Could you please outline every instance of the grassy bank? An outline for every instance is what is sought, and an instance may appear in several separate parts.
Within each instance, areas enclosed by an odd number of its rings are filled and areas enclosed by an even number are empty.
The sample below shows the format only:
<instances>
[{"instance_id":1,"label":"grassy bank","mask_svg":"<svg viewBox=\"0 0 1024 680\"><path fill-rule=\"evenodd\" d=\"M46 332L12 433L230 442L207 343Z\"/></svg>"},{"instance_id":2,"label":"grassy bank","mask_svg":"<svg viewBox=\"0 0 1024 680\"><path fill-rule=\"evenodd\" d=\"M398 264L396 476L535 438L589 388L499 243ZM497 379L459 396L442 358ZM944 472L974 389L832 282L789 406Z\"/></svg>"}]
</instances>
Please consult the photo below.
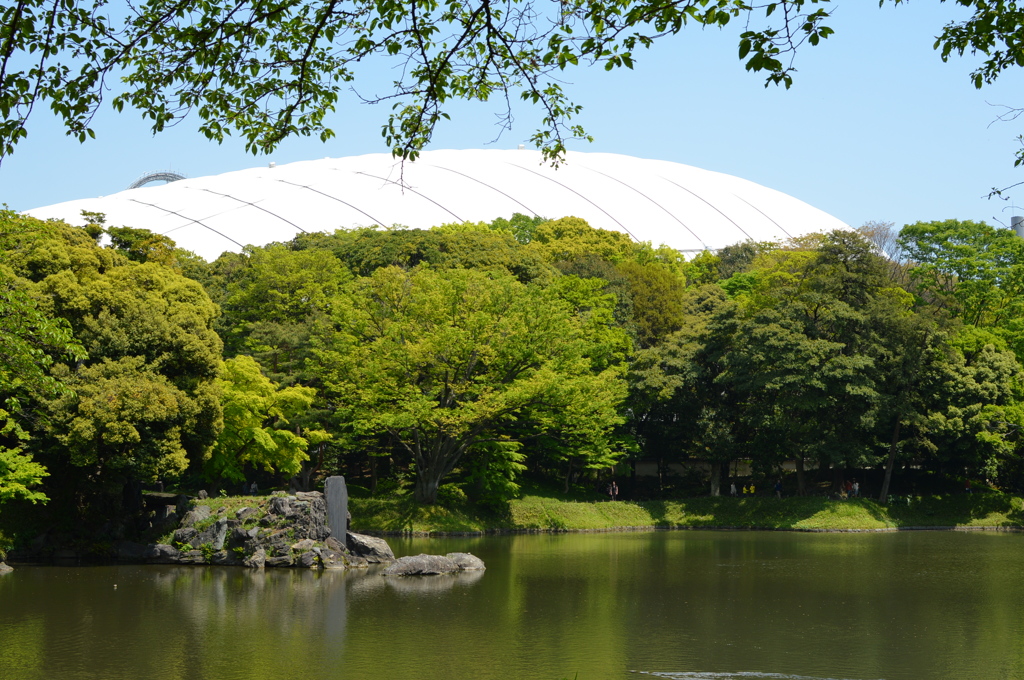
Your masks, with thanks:
<instances>
[{"instance_id":1,"label":"grassy bank","mask_svg":"<svg viewBox=\"0 0 1024 680\"><path fill-rule=\"evenodd\" d=\"M921 527L959 527L1024 528L1024 498L987 492L987 494L901 498L887 506L868 499L832 500L819 497L799 498L698 498L670 501L624 502L583 502L562 500L555 497L527 495L510 503L507 511L499 513L467 504L444 506L418 506L407 497L380 499L351 499L352 530L387 533L398 532L452 533L520 530L595 531L637 527L660 528L739 528L773 530L834 531L876 530Z\"/></svg>"}]
</instances>

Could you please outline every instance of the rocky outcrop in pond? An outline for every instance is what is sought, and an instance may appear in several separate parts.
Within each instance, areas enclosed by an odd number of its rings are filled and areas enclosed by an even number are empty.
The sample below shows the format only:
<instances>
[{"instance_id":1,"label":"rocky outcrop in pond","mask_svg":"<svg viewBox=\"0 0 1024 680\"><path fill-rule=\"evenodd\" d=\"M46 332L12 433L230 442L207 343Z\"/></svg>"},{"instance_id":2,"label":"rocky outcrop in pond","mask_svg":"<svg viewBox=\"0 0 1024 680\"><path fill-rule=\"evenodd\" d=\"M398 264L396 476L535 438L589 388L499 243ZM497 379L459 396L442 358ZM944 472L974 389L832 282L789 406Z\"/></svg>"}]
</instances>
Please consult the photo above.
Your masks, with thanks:
<instances>
[{"instance_id":1,"label":"rocky outcrop in pond","mask_svg":"<svg viewBox=\"0 0 1024 680\"><path fill-rule=\"evenodd\" d=\"M467 552L397 558L385 539L346 531L343 537L332 536L324 494L317 492L300 492L290 495L280 492L266 497L227 497L209 498L201 493L195 498L170 494L152 495L142 528L151 535L160 535L160 540L152 543L133 542L115 535L105 540L91 539L97 551L78 547L90 539L43 533L17 555L11 550L9 558L29 560L52 559L112 558L122 562L174 565L219 565L253 568L292 568L333 570L364 569L372 565L391 565L381 573L392 576L452 574L475 572L479 575L485 568L483 561ZM0 575L11 569L0 562Z\"/></svg>"},{"instance_id":2,"label":"rocky outcrop in pond","mask_svg":"<svg viewBox=\"0 0 1024 680\"><path fill-rule=\"evenodd\" d=\"M0 575L4 575L13 571L13 568L9 566L4 562L0 561Z\"/></svg>"},{"instance_id":3,"label":"rocky outcrop in pond","mask_svg":"<svg viewBox=\"0 0 1024 680\"><path fill-rule=\"evenodd\" d=\"M366 567L371 563L391 564L396 558L385 540L349 532L342 541L332 536L327 521L327 507L322 492L300 492L293 495L282 494L264 498L224 499L218 508L218 498L210 502L194 501L181 514L181 520L170 536L169 542L145 545L126 541L115 542L113 548L117 560L158 564L205 564L259 568L349 569ZM251 504L232 508L244 499Z\"/></svg>"}]
</instances>

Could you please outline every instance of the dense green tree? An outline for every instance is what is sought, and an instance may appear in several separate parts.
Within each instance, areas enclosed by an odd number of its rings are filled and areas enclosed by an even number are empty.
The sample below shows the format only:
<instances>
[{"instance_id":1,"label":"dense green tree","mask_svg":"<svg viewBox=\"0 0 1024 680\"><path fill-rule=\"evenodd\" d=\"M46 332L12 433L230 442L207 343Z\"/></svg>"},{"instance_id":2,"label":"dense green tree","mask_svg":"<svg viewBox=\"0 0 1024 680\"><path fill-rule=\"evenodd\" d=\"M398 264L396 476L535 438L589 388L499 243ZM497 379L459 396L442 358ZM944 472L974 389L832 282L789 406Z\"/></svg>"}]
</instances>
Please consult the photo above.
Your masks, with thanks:
<instances>
[{"instance_id":1,"label":"dense green tree","mask_svg":"<svg viewBox=\"0 0 1024 680\"><path fill-rule=\"evenodd\" d=\"M156 234L148 230L129 227L106 227L103 231L110 239L112 247L134 262L154 262L173 267L175 263L177 246L175 242L170 238L164 235ZM102 220L101 224L106 220L101 216L97 216Z\"/></svg>"},{"instance_id":2,"label":"dense green tree","mask_svg":"<svg viewBox=\"0 0 1024 680\"><path fill-rule=\"evenodd\" d=\"M218 325L226 342L225 353L230 356L243 353L256 357L271 380L287 383L304 380L305 363L310 356L309 336L312 327L330 314L334 298L352 276L329 250L317 249L293 250L277 243L263 248L253 248L247 251L244 266L236 270L227 286L222 305L223 313Z\"/></svg>"},{"instance_id":3,"label":"dense green tree","mask_svg":"<svg viewBox=\"0 0 1024 680\"><path fill-rule=\"evenodd\" d=\"M955 408L948 399L936 401L934 393L952 390L951 375L942 388L935 380L956 352L943 347L934 319L914 311L914 297L893 284L883 260L866 240L851 232L834 232L754 255L745 274L735 273L729 280L749 275L742 289L733 288L727 301L718 287L695 287L688 292L686 328L659 346L641 353L631 373L635 405L643 416L644 446L664 440L681 455L719 464L747 456L765 475L789 459L796 461L799 491L805 491L804 461L809 460L821 468L870 465L879 459L876 436L891 434L890 466L906 438L932 443L941 429L958 425L957 414L975 413L982 402L961 370L959 388L967 397ZM990 391L998 384L1006 402L1013 388L1013 372L1007 369L990 376ZM966 447L978 456L989 443L980 441ZM983 420L977 419L971 432L984 432Z\"/></svg>"},{"instance_id":4,"label":"dense green tree","mask_svg":"<svg viewBox=\"0 0 1024 680\"><path fill-rule=\"evenodd\" d=\"M100 247L89 232L66 225L4 215L0 233L6 264L17 282L45 314L64 320L89 357L53 364L53 376L74 389L41 401L50 420L31 443L31 451L54 473L49 484L75 496L93 490L111 491L126 483L182 472L189 463L198 463L212 446L220 427L221 409L214 381L221 361L221 343L212 327L217 311L199 284L156 262L134 263L113 249ZM77 473L93 484L75 479Z\"/></svg>"},{"instance_id":5,"label":"dense green tree","mask_svg":"<svg viewBox=\"0 0 1024 680\"><path fill-rule=\"evenodd\" d=\"M708 462L712 465L711 493L718 496L722 466L738 456L737 441L741 439L738 401L736 395L716 384L717 376L724 370L720 359L726 352L735 328L739 305L727 299L722 287L706 284L691 288L684 297L685 322L683 329L656 346L638 351L629 371L630 393L630 427L644 456L658 461L660 471L669 464L691 458Z\"/></svg>"},{"instance_id":6,"label":"dense green tree","mask_svg":"<svg viewBox=\"0 0 1024 680\"><path fill-rule=\"evenodd\" d=\"M928 436L930 415L941 397L937 392L944 367L951 358L945 335L928 315L907 313L875 318L882 336L890 341L879 347L874 356L878 378L876 383L880 398L876 432L880 446L885 446L885 462L883 479L878 498L880 502L886 502L889 496L893 474L897 463L908 463L915 459L922 460L926 454L934 450L934 444Z\"/></svg>"},{"instance_id":7,"label":"dense green tree","mask_svg":"<svg viewBox=\"0 0 1024 680\"><path fill-rule=\"evenodd\" d=\"M520 283L515 278L469 270L404 270L389 266L355 281L349 288L346 305L336 310L333 330L324 334L318 365L331 398L339 404L357 434L389 433L414 461L416 499L432 504L442 480L463 461L478 454L504 458L498 469L513 470L519 445L550 433L573 445L593 465L604 465L612 458L608 440L611 428L620 421L617 410L624 392L620 366L608 365L608 350L596 343L593 322L574 313L568 303L548 289Z\"/></svg>"},{"instance_id":8,"label":"dense green tree","mask_svg":"<svg viewBox=\"0 0 1024 680\"><path fill-rule=\"evenodd\" d=\"M209 457L204 463L204 475L212 481L229 480L237 482L246 479L248 471L263 470L291 477L299 472L308 456L308 448L328 440L330 435L322 430L291 428L292 421L310 408L317 392L312 388L298 386L280 387L264 376L258 363L250 357L240 356L227 360L223 365L219 381L222 394L224 426Z\"/></svg>"},{"instance_id":9,"label":"dense green tree","mask_svg":"<svg viewBox=\"0 0 1024 680\"><path fill-rule=\"evenodd\" d=\"M82 360L86 355L64 320L51 318L40 311L35 301L23 292L14 288L12 278L5 273L0 255L0 400L0 503L13 499L24 499L34 503L47 500L46 494L36 488L48 472L23 448L32 430L39 425L40 411L31 407L42 399L68 393L68 388L47 371L56 359ZM6 219L13 221L16 217L8 215Z\"/></svg>"},{"instance_id":10,"label":"dense green tree","mask_svg":"<svg viewBox=\"0 0 1024 680\"><path fill-rule=\"evenodd\" d=\"M606 281L606 291L617 296L616 319L633 337L638 347L650 347L681 327L682 321L681 298L686 285L686 273L691 267L680 252L664 246L655 249L648 243L636 243L627 234L593 228L584 220L570 217L543 223L537 227L532 243L563 273L588 278L600 278Z\"/></svg>"},{"instance_id":11,"label":"dense green tree","mask_svg":"<svg viewBox=\"0 0 1024 680\"><path fill-rule=\"evenodd\" d=\"M557 269L564 275L585 279L601 280L603 293L614 296L615 301L613 312L616 323L635 338L637 334L634 318L633 302L630 282L616 264L595 255L589 254L571 260L564 260L556 263Z\"/></svg>"},{"instance_id":12,"label":"dense green tree","mask_svg":"<svg viewBox=\"0 0 1024 680\"><path fill-rule=\"evenodd\" d=\"M635 262L625 262L616 267L629 284L629 294L632 305L631 321L636 331L637 343L639 347L649 347L657 344L671 333L680 330L683 324L683 295L686 285L685 278L671 268L656 262L642 264Z\"/></svg>"},{"instance_id":13,"label":"dense green tree","mask_svg":"<svg viewBox=\"0 0 1024 680\"><path fill-rule=\"evenodd\" d=\"M202 409L215 407L216 403L204 404L176 386L141 355L116 359L105 359L74 370L63 364L56 367L54 374L75 391L48 402L50 422L46 433L60 446L60 455L66 455L72 464L81 470L84 477L109 492L118 493L126 480L150 480L166 477L177 477L188 468L191 457L203 452L185 449L189 429L194 431L204 416ZM58 451L46 451L48 459Z\"/></svg>"},{"instance_id":14,"label":"dense green tree","mask_svg":"<svg viewBox=\"0 0 1024 680\"><path fill-rule=\"evenodd\" d=\"M1019 396L1021 368L1015 356L999 338L989 333L967 330L950 339L927 316L917 314L889 321L903 334L889 333L894 340L878 363L882 369L879 389L883 396L879 433L888 445L883 482L879 498L886 501L896 464L912 462L949 473L999 481L1007 470L1015 467L1019 431L1022 425Z\"/></svg>"},{"instance_id":15,"label":"dense green tree","mask_svg":"<svg viewBox=\"0 0 1024 680\"><path fill-rule=\"evenodd\" d=\"M1024 241L1011 230L968 221L947 220L943 222L920 223L904 226L897 241L911 263L910 275L919 293L930 301L947 309L966 324L977 327L988 327L1007 340L1020 356L1024 358Z\"/></svg>"},{"instance_id":16,"label":"dense green tree","mask_svg":"<svg viewBox=\"0 0 1024 680\"><path fill-rule=\"evenodd\" d=\"M962 468L968 476L998 479L1005 461L1016 452L1016 433L1023 424L1018 411L1022 373L1021 366L1013 352L990 333L965 332L952 339L953 358L945 365L946 371L935 391L943 406L932 414L929 425L936 445L935 456L942 463Z\"/></svg>"}]
</instances>

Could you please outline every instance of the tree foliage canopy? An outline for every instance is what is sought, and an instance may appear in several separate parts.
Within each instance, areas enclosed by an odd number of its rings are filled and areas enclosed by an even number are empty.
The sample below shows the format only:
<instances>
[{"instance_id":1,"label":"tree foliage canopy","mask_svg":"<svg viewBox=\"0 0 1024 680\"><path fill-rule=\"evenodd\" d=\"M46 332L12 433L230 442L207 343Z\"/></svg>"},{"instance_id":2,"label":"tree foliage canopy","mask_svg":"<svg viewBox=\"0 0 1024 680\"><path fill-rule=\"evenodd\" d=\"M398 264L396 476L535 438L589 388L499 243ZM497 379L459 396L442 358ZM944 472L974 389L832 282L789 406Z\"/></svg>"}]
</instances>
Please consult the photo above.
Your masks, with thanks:
<instances>
[{"instance_id":1,"label":"tree foliage canopy","mask_svg":"<svg viewBox=\"0 0 1024 680\"><path fill-rule=\"evenodd\" d=\"M624 460L656 462L663 481L670 466L697 462L712 469L712 491L729 462L745 460L762 480L794 463L801 492L844 470L873 468L884 475L879 497L886 497L900 467L988 478L1003 486L1024 485L1020 273L1024 252L1009 231L955 221L906 226L894 244L899 261L886 260L878 238L845 231L801 237L782 244L746 243L687 262L674 250L635 243L571 217L548 221L520 216L491 223L442 225L431 230L367 229L308 235L204 263L143 229L105 228L99 217L85 230L0 212L0 456L0 500L70 497L88 507L82 490L114 492L145 479L257 480L266 489L284 481L306 489L330 472L400 490L410 486L421 502L458 498L504 502L523 482L595 485ZM227 338L227 362L216 330Z\"/></svg>"},{"instance_id":2,"label":"tree foliage canopy","mask_svg":"<svg viewBox=\"0 0 1024 680\"><path fill-rule=\"evenodd\" d=\"M351 284L347 305L338 311L331 330L325 333L319 359L328 393L342 405L353 428L360 434L386 433L402 446L415 461L417 499L432 504L442 479L465 458L478 452L514 454L524 440L550 435L587 452L594 465L611 460L608 439L610 428L618 422L617 407L625 393L618 366L607 364L601 336L593 333L586 318L549 290L521 284L512 277L459 269L435 272L425 268L408 272L389 266Z\"/></svg>"},{"instance_id":3,"label":"tree foliage canopy","mask_svg":"<svg viewBox=\"0 0 1024 680\"><path fill-rule=\"evenodd\" d=\"M220 382L224 412L224 426L209 457L204 463L204 474L211 480L244 481L247 469L281 473L289 477L299 473L304 460L308 460L308 447L330 439L329 434L321 430L291 431L291 419L307 411L315 399L316 389L300 386L280 387L262 375L259 364L249 356L240 356L226 361L221 372Z\"/></svg>"},{"instance_id":4,"label":"tree foliage canopy","mask_svg":"<svg viewBox=\"0 0 1024 680\"><path fill-rule=\"evenodd\" d=\"M100 247L93 238L97 233L4 213L0 215L0 240L6 265L14 281L62 334L70 333L85 351L65 352L54 357L48 378L70 388L35 396L34 403L46 418L35 426L29 449L49 467L70 465L84 476L70 487L77 493L87 489L118 492L126 480L181 474L191 463L200 460L213 444L220 427L221 409L215 383L223 346L212 327L217 310L198 283L155 261L133 262L114 249Z\"/></svg>"},{"instance_id":5,"label":"tree foliage canopy","mask_svg":"<svg viewBox=\"0 0 1024 680\"><path fill-rule=\"evenodd\" d=\"M81 360L85 358L85 352L73 336L65 320L51 318L40 311L36 302L23 291L14 288L12 277L8 276L0 263L0 400L0 502L15 498L22 498L35 502L47 500L45 494L34 489L47 473L46 468L34 460L23 448L39 415L31 406L40 399L69 393L68 387L48 372L55 359Z\"/></svg>"},{"instance_id":6,"label":"tree foliage canopy","mask_svg":"<svg viewBox=\"0 0 1024 680\"><path fill-rule=\"evenodd\" d=\"M35 107L47 104L81 141L94 135L90 121L111 88L115 109L136 108L158 132L189 114L198 115L200 131L216 141L238 132L252 152L268 151L293 134L328 139L336 133L324 121L353 87L356 101L393 104L382 130L385 144L401 157L413 157L428 144L438 122L448 117L450 100L525 100L539 107L541 121L531 140L551 158L561 155L569 138L590 138L577 121L581 109L563 88L563 70L591 64L610 70L633 67L641 50L689 26L712 27L740 24L738 51L748 70L765 73L768 83L791 85L794 53L804 44L815 45L831 35L831 0L792 0L754 4L739 0L620 0L547 3L530 0L492 0L311 2L307 0L154 0L124 5L98 1L17 0L0 7L0 157L10 153L27 131L27 120ZM967 19L948 23L935 42L942 58L977 51L987 57L971 78L978 87L1024 61L1024 13L1008 0L955 0L971 13ZM361 64L379 57L393 62L393 82L364 83ZM503 124L511 125L510 109Z\"/></svg>"},{"instance_id":7,"label":"tree foliage canopy","mask_svg":"<svg viewBox=\"0 0 1024 680\"><path fill-rule=\"evenodd\" d=\"M1021 376L1018 360L990 324L998 317L987 316L988 331L959 328L923 299L941 280L952 293L993 268L964 264L984 261L977 242L989 243L991 229L981 225L957 225L958 244L934 234L949 232L948 224L906 226L901 236L906 250L921 258L916 298L889 276L894 271L863 236L849 232L813 235L774 249L736 248L725 256L743 255L736 271L719 285L691 288L686 299L688 328L639 353L630 373L638 434L644 447L664 457L675 451L716 464L744 458L768 475L790 459L796 462L799 490L805 491L804 460L822 469L880 465L886 469L880 496L886 498L894 465L911 460L960 464L977 474L995 475L1018 445L1015 432L1023 424L1014 406ZM998 299L1013 292L1012 278L986 274L988 296ZM1021 258L999 248L1006 268ZM953 271L953 263L961 263L962 275Z\"/></svg>"}]
</instances>

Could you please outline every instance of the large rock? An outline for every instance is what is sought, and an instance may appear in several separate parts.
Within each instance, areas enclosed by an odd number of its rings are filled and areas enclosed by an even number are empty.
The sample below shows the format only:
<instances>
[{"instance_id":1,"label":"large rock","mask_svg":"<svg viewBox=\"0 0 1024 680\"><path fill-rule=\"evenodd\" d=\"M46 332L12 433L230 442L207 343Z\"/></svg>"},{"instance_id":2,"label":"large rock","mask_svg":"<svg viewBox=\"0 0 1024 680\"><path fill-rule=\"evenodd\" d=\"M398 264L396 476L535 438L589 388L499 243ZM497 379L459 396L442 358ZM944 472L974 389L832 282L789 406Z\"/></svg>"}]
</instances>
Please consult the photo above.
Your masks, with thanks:
<instances>
[{"instance_id":1,"label":"large rock","mask_svg":"<svg viewBox=\"0 0 1024 680\"><path fill-rule=\"evenodd\" d=\"M198 542L191 544L196 547L208 544L212 545L214 552L223 549L227 534L227 519L222 517L204 531L200 532L195 539Z\"/></svg>"},{"instance_id":2,"label":"large rock","mask_svg":"<svg viewBox=\"0 0 1024 680\"><path fill-rule=\"evenodd\" d=\"M439 555L413 555L405 557L399 557L397 561L382 571L383 575L387 577L400 577L431 576L440 573L454 573L461 570L453 559Z\"/></svg>"},{"instance_id":3,"label":"large rock","mask_svg":"<svg viewBox=\"0 0 1024 680\"><path fill-rule=\"evenodd\" d=\"M180 556L180 552L172 546L164 544L155 544L147 547L144 557L148 562L159 564L168 564L177 563Z\"/></svg>"},{"instance_id":4,"label":"large rock","mask_svg":"<svg viewBox=\"0 0 1024 680\"><path fill-rule=\"evenodd\" d=\"M305 552L310 550L314 547L315 543L312 539L305 538L295 543L290 546L291 549L297 552Z\"/></svg>"},{"instance_id":5,"label":"large rock","mask_svg":"<svg viewBox=\"0 0 1024 680\"><path fill-rule=\"evenodd\" d=\"M186 544L194 546L200 544L196 540L199 533L193 526L186 526L178 529L173 533L172 541L176 545L184 545Z\"/></svg>"},{"instance_id":6,"label":"large rock","mask_svg":"<svg viewBox=\"0 0 1024 680\"><path fill-rule=\"evenodd\" d=\"M210 517L212 513L209 506L203 505L199 505L185 513L185 514L181 521L181 527L192 527L194 524Z\"/></svg>"},{"instance_id":7,"label":"large rock","mask_svg":"<svg viewBox=\"0 0 1024 680\"><path fill-rule=\"evenodd\" d=\"M243 521L249 517L257 513L257 509L250 507L244 507L236 510L235 514L237 519Z\"/></svg>"},{"instance_id":8,"label":"large rock","mask_svg":"<svg viewBox=\"0 0 1024 680\"><path fill-rule=\"evenodd\" d=\"M3 562L0 562L0 575L1 575L13 572L13 568Z\"/></svg>"},{"instance_id":9,"label":"large rock","mask_svg":"<svg viewBox=\"0 0 1024 680\"><path fill-rule=\"evenodd\" d=\"M445 556L423 554L419 555L399 558L395 563L385 569L381 574L392 576L449 574L463 571L482 572L485 568L484 562L479 558L469 553L457 553L450 553Z\"/></svg>"},{"instance_id":10,"label":"large rock","mask_svg":"<svg viewBox=\"0 0 1024 680\"><path fill-rule=\"evenodd\" d=\"M291 503L292 514L287 516L293 524L296 538L307 538L317 542L322 541L331 535L331 531L327 523L327 506L322 494L318 492L297 493L295 501Z\"/></svg>"},{"instance_id":11,"label":"large rock","mask_svg":"<svg viewBox=\"0 0 1024 680\"><path fill-rule=\"evenodd\" d=\"M450 559L463 571L481 571L486 569L484 562L480 558L469 553L454 552L445 555Z\"/></svg>"},{"instance_id":12,"label":"large rock","mask_svg":"<svg viewBox=\"0 0 1024 680\"><path fill-rule=\"evenodd\" d=\"M256 527L247 530L240 527L234 527L230 533L227 542L227 547L232 548L245 547L257 538L259 531ZM256 547L253 544L253 549Z\"/></svg>"},{"instance_id":13,"label":"large rock","mask_svg":"<svg viewBox=\"0 0 1024 680\"><path fill-rule=\"evenodd\" d=\"M271 558L266 559L265 566L268 567L288 567L292 566L294 562L292 557L289 553L289 555L276 556Z\"/></svg>"},{"instance_id":14,"label":"large rock","mask_svg":"<svg viewBox=\"0 0 1024 680\"><path fill-rule=\"evenodd\" d=\"M277 556L290 555L292 541L288 529L284 529L271 533L265 533L257 539L260 545L266 548L268 552Z\"/></svg>"},{"instance_id":15,"label":"large rock","mask_svg":"<svg viewBox=\"0 0 1024 680\"><path fill-rule=\"evenodd\" d=\"M400 558L381 573L386 576L435 575L459 572L460 568L455 561L445 556L421 554L416 556L408 556Z\"/></svg>"},{"instance_id":16,"label":"large rock","mask_svg":"<svg viewBox=\"0 0 1024 680\"><path fill-rule=\"evenodd\" d=\"M288 498L279 496L272 498L268 510L268 514L273 514L283 516L287 516L292 513L290 502Z\"/></svg>"},{"instance_id":17,"label":"large rock","mask_svg":"<svg viewBox=\"0 0 1024 680\"><path fill-rule=\"evenodd\" d=\"M267 557L264 549L261 547L255 550L252 554L245 558L243 562L244 566L251 568L258 569L264 568Z\"/></svg>"},{"instance_id":18,"label":"large rock","mask_svg":"<svg viewBox=\"0 0 1024 680\"><path fill-rule=\"evenodd\" d=\"M395 556L389 545L382 539L351 532L347 532L346 539L348 550L353 554L364 558L370 563L391 563L395 561Z\"/></svg>"},{"instance_id":19,"label":"large rock","mask_svg":"<svg viewBox=\"0 0 1024 680\"><path fill-rule=\"evenodd\" d=\"M342 570L347 568L346 557L343 553L327 548L321 548L319 551L321 565L324 569L335 570Z\"/></svg>"},{"instance_id":20,"label":"large rock","mask_svg":"<svg viewBox=\"0 0 1024 680\"><path fill-rule=\"evenodd\" d=\"M349 528L348 497L347 485L343 476L332 476L325 479L324 490L324 495L327 508L327 522L332 536L343 537Z\"/></svg>"}]
</instances>

